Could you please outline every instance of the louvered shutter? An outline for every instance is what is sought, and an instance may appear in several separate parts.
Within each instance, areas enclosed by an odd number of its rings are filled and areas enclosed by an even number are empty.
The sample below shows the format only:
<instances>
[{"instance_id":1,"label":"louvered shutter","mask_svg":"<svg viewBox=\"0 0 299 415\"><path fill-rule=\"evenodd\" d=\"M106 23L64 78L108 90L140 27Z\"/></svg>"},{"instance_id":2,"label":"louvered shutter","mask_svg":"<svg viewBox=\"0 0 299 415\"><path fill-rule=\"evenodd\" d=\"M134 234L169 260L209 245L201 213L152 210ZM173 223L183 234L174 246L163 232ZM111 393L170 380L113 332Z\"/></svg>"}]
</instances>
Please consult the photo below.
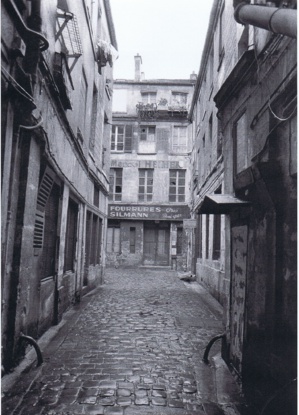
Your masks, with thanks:
<instances>
[{"instance_id":1,"label":"louvered shutter","mask_svg":"<svg viewBox=\"0 0 299 415\"><path fill-rule=\"evenodd\" d=\"M125 128L125 141L124 152L129 153L133 152L132 151L133 132L133 125L126 125Z\"/></svg>"},{"instance_id":2,"label":"louvered shutter","mask_svg":"<svg viewBox=\"0 0 299 415\"><path fill-rule=\"evenodd\" d=\"M42 248L43 244L44 231L45 219L45 208L53 186L55 174L52 170L47 167L45 171L39 187L37 199L37 204L36 209L34 230L33 247L36 249Z\"/></svg>"}]
</instances>

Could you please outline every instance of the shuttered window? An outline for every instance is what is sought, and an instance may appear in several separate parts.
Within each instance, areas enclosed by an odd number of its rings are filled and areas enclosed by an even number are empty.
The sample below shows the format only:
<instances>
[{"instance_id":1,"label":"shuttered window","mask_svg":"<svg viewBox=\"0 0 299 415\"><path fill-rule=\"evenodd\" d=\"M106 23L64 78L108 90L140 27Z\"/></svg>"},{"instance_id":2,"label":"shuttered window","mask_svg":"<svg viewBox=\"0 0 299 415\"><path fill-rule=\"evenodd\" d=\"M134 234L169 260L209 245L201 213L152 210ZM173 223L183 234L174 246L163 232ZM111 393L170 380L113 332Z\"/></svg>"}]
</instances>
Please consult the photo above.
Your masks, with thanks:
<instances>
[{"instance_id":1,"label":"shuttered window","mask_svg":"<svg viewBox=\"0 0 299 415\"><path fill-rule=\"evenodd\" d=\"M111 144L111 151L120 152L132 152L133 129L133 125L113 125L112 127Z\"/></svg>"},{"instance_id":2,"label":"shuttered window","mask_svg":"<svg viewBox=\"0 0 299 415\"><path fill-rule=\"evenodd\" d=\"M77 232L78 205L70 199L69 202L67 220L67 225L65 243L65 256L64 271L74 271L74 264L76 252Z\"/></svg>"},{"instance_id":3,"label":"shuttered window","mask_svg":"<svg viewBox=\"0 0 299 415\"><path fill-rule=\"evenodd\" d=\"M57 255L56 251L57 237L58 209L59 205L60 189L58 185L54 184L47 202L45 209L44 241L41 255L40 260L40 272L41 278L46 278L50 276L54 276L56 271L56 263Z\"/></svg>"}]
</instances>

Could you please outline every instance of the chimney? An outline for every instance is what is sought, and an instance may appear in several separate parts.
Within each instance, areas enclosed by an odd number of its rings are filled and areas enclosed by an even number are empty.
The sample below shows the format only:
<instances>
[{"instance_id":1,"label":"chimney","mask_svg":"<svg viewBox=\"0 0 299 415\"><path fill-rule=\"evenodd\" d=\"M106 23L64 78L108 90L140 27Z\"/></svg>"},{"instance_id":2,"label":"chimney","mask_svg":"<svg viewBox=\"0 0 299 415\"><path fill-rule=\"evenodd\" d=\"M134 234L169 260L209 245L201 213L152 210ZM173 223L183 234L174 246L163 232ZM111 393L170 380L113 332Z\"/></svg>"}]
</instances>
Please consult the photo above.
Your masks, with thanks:
<instances>
[{"instance_id":1,"label":"chimney","mask_svg":"<svg viewBox=\"0 0 299 415\"><path fill-rule=\"evenodd\" d=\"M145 73L143 72L141 72L141 81L144 81L145 77Z\"/></svg>"},{"instance_id":2,"label":"chimney","mask_svg":"<svg viewBox=\"0 0 299 415\"><path fill-rule=\"evenodd\" d=\"M142 60L141 56L137 53L138 54L134 57L135 61L135 81L140 81L141 79L141 68Z\"/></svg>"},{"instance_id":3,"label":"chimney","mask_svg":"<svg viewBox=\"0 0 299 415\"><path fill-rule=\"evenodd\" d=\"M190 76L190 80L192 80L196 81L197 77L197 76L194 71L193 71L191 75Z\"/></svg>"}]
</instances>

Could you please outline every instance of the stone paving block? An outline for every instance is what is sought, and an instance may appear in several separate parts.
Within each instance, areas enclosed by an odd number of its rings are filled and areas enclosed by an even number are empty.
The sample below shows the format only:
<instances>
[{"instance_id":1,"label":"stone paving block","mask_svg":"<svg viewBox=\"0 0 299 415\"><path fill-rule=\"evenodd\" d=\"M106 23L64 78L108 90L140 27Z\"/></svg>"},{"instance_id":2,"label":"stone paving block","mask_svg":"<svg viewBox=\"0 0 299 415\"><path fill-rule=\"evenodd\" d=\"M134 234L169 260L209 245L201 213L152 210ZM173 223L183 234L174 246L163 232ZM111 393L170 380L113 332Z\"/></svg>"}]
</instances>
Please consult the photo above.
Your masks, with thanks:
<instances>
[{"instance_id":1,"label":"stone paving block","mask_svg":"<svg viewBox=\"0 0 299 415\"><path fill-rule=\"evenodd\" d=\"M153 390L151 394L151 396L155 397L159 397L166 398L167 396L166 392L165 391L157 390Z\"/></svg>"},{"instance_id":2,"label":"stone paving block","mask_svg":"<svg viewBox=\"0 0 299 415\"><path fill-rule=\"evenodd\" d=\"M132 399L129 397L118 397L116 400L116 404L120 406L128 406L132 404Z\"/></svg>"},{"instance_id":3,"label":"stone paving block","mask_svg":"<svg viewBox=\"0 0 299 415\"><path fill-rule=\"evenodd\" d=\"M149 399L146 397L136 397L135 400L135 404L138 405L149 405Z\"/></svg>"},{"instance_id":4,"label":"stone paving block","mask_svg":"<svg viewBox=\"0 0 299 415\"><path fill-rule=\"evenodd\" d=\"M105 412L105 415L107 414L108 415L123 415L124 413L124 409L120 407L108 407Z\"/></svg>"},{"instance_id":5,"label":"stone paving block","mask_svg":"<svg viewBox=\"0 0 299 415\"><path fill-rule=\"evenodd\" d=\"M151 401L153 405L160 406L166 406L167 401L165 401L167 400L161 397L152 397Z\"/></svg>"},{"instance_id":6,"label":"stone paving block","mask_svg":"<svg viewBox=\"0 0 299 415\"><path fill-rule=\"evenodd\" d=\"M117 384L116 381L104 380L106 381L102 380L104 381L100 381L99 388L104 389L115 389L117 388Z\"/></svg>"},{"instance_id":7,"label":"stone paving block","mask_svg":"<svg viewBox=\"0 0 299 415\"><path fill-rule=\"evenodd\" d=\"M122 397L127 397L131 395L132 391L133 390L127 389L119 389L117 391L116 390L117 396Z\"/></svg>"},{"instance_id":8,"label":"stone paving block","mask_svg":"<svg viewBox=\"0 0 299 415\"><path fill-rule=\"evenodd\" d=\"M123 389L127 389L134 390L134 384L131 382L118 382L118 388Z\"/></svg>"},{"instance_id":9,"label":"stone paving block","mask_svg":"<svg viewBox=\"0 0 299 415\"><path fill-rule=\"evenodd\" d=\"M116 398L114 397L106 397L102 398L99 398L97 402L99 405L106 406L113 406L115 404L116 400Z\"/></svg>"},{"instance_id":10,"label":"stone paving block","mask_svg":"<svg viewBox=\"0 0 299 415\"><path fill-rule=\"evenodd\" d=\"M91 415L104 415L104 407L100 405L84 405L84 409L86 414Z\"/></svg>"},{"instance_id":11,"label":"stone paving block","mask_svg":"<svg viewBox=\"0 0 299 415\"><path fill-rule=\"evenodd\" d=\"M115 394L115 389L99 389L99 396L102 397L107 397L114 396Z\"/></svg>"},{"instance_id":12,"label":"stone paving block","mask_svg":"<svg viewBox=\"0 0 299 415\"><path fill-rule=\"evenodd\" d=\"M135 395L138 399L139 398L147 397L148 395L146 390L142 389L138 390L135 391Z\"/></svg>"}]
</instances>

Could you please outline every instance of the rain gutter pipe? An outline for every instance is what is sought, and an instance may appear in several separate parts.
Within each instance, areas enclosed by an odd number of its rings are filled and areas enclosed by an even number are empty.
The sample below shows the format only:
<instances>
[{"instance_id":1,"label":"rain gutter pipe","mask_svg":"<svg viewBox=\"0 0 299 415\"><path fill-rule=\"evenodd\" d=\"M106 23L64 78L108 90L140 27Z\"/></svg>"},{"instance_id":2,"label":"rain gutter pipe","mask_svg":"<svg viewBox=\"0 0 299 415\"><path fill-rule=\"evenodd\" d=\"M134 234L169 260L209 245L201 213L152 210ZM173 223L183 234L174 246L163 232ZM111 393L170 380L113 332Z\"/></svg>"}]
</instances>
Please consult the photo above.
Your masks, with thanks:
<instances>
[{"instance_id":1,"label":"rain gutter pipe","mask_svg":"<svg viewBox=\"0 0 299 415\"><path fill-rule=\"evenodd\" d=\"M243 2L235 6L234 17L237 22L241 24L247 24L271 31L271 32L295 38L297 37L297 11L289 8L279 8L257 5L247 4Z\"/></svg>"}]
</instances>

